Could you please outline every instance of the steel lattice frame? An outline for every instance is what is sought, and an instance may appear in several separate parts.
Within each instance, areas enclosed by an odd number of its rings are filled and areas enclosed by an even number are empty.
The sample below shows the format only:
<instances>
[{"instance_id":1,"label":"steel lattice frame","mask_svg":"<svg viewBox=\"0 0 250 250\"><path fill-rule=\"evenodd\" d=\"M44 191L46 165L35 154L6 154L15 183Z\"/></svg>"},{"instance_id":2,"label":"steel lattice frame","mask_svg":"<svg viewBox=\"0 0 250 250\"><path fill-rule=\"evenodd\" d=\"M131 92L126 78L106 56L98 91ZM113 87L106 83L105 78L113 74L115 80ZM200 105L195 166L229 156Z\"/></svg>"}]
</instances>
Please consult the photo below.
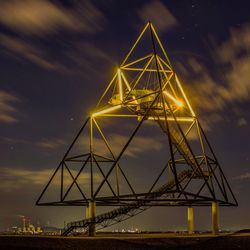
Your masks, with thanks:
<instances>
[{"instance_id":1,"label":"steel lattice frame","mask_svg":"<svg viewBox=\"0 0 250 250\"><path fill-rule=\"evenodd\" d=\"M238 204L211 146L173 68L165 50L151 22L149 22L144 28L107 87L97 104L95 110L86 121L73 141L62 160L37 200L36 205L51 206L88 206L89 201L95 201L97 206L116 206L135 207L135 203L141 205L135 209L140 212L152 206L210 206L212 201L216 201L222 206L234 206ZM134 188L120 163L121 158L129 147L132 141L136 136L141 127L146 121L154 123L165 133L168 139L168 145L170 156L163 168L159 169L159 174L152 182L150 189L143 192L136 192ZM121 118L134 120L138 123L117 156L114 152L101 127L99 119L105 117L111 119ZM42 201L56 175L60 175L60 194L57 200L51 201ZM151 53L132 59L139 43L147 32L151 40ZM82 133L87 130L89 134L89 148L86 153L72 154L73 149L81 138ZM170 174L173 179L171 189L157 188L160 178L170 169ZM89 168L89 196L79 183L80 177L85 168ZM98 154L95 150L96 132L108 150L108 156ZM190 133L195 130L197 134L200 154L196 154L189 138ZM130 192L121 195L120 190L119 178L123 178ZM67 199L74 186L82 197L79 199ZM95 168L103 178L96 187L94 186L95 178ZM70 165L76 163L82 164L77 173L73 172ZM99 195L105 184L112 195ZM189 173L184 179L180 179L180 167ZM189 188L193 182L199 182L199 188L195 190ZM65 173L72 179L65 189ZM149 76L156 79L145 86L145 79ZM102 165L109 164L109 169L105 174ZM115 172L116 177L111 181L110 176ZM130 74L136 77L131 78Z\"/></svg>"}]
</instances>

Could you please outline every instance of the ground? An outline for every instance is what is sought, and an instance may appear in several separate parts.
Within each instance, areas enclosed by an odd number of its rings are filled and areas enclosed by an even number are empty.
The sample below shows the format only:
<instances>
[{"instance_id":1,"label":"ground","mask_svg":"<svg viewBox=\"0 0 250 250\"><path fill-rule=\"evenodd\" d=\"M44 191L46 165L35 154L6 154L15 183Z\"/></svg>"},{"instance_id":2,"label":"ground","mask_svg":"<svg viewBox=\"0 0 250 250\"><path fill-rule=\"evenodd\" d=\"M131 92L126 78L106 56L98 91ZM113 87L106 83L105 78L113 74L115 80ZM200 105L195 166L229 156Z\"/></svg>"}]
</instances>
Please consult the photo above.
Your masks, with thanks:
<instances>
[{"instance_id":1,"label":"ground","mask_svg":"<svg viewBox=\"0 0 250 250\"><path fill-rule=\"evenodd\" d=\"M0 250L15 249L34 249L38 250L55 249L61 250L68 249L107 249L111 250L116 249L149 249L166 249L170 250L175 249L184 249L182 250L195 249L210 250L225 249L229 250L234 249L250 249L250 234L243 233L239 234L231 234L216 236L216 237L209 235L198 235L188 236L184 235L156 234L151 234L143 235L139 234L135 235L126 235L118 236L116 235L98 236L94 238L84 237L59 237L25 236L0 236Z\"/></svg>"}]
</instances>

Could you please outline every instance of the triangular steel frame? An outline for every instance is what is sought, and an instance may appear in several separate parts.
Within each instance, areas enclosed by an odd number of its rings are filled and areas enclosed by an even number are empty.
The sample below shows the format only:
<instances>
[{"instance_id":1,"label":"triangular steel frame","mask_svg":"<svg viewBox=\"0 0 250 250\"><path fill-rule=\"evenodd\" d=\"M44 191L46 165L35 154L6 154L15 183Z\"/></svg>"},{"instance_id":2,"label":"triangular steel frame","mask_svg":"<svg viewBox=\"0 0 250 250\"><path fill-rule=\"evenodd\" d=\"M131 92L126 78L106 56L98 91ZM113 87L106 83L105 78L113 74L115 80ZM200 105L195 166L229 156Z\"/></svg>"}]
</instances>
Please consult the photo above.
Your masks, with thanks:
<instances>
[{"instance_id":1,"label":"triangular steel frame","mask_svg":"<svg viewBox=\"0 0 250 250\"><path fill-rule=\"evenodd\" d=\"M36 205L87 206L90 201L94 201L97 206L122 206L133 205L137 202L141 202L142 206L210 206L212 201L216 201L222 206L238 206L237 201L199 121L171 64L166 52L152 23L148 22L115 74L97 103L95 110L85 122L36 202ZM159 171L159 175L152 182L150 189L139 193L135 191L120 163L120 159L129 147L131 142L145 121L149 121L158 124L159 128L167 135L170 154L170 159L166 160L166 165ZM137 124L118 155L114 154L110 145L102 130L98 121L101 117L132 119L137 120ZM55 175L60 173L61 179L60 185L61 193L57 200L48 202L42 201ZM72 150L86 128L89 125L89 151L79 155L70 155ZM130 56L135 53L138 45L147 32L150 36L152 48L150 53L131 61ZM83 169L88 163L90 167L90 179L89 183L90 195L87 195L77 181ZM95 136L93 132L94 126L109 151L110 156L95 154ZM161 178L168 170L174 184L171 190L164 193L158 185ZM195 152L189 137L191 130L196 131L200 155ZM72 174L70 167L67 163L78 160L83 165L76 175ZM66 200L74 184L81 195L81 199ZM130 191L125 194L120 194L119 175L123 177ZM72 181L68 189L64 191L64 170L70 174ZM95 189L93 174L95 166L101 174L102 178ZM113 195L99 195L106 184ZM188 173L183 180L179 181L181 167ZM107 173L102 172L102 162L110 164ZM109 179L110 175L115 171L116 177L112 184ZM192 184L200 182L198 190L192 189ZM151 77L151 82L144 84L147 78ZM132 73L133 77L128 74Z\"/></svg>"}]
</instances>

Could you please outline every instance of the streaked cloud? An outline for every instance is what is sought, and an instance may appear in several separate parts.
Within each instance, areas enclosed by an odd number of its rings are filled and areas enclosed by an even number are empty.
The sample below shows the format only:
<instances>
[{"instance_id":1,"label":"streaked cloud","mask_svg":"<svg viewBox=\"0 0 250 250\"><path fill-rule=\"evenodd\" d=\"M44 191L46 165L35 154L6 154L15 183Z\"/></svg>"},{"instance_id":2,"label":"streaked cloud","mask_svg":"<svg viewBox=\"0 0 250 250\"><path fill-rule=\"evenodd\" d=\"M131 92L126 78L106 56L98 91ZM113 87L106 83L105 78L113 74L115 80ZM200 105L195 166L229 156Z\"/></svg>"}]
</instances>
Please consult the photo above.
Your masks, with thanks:
<instances>
[{"instance_id":1,"label":"streaked cloud","mask_svg":"<svg viewBox=\"0 0 250 250\"><path fill-rule=\"evenodd\" d=\"M155 0L145 4L139 11L138 9L138 13L141 19L144 23L151 21L155 27L156 27L159 32L165 32L171 29L176 26L178 22L177 21L176 19L166 6L160 1L155 1Z\"/></svg>"},{"instance_id":2,"label":"streaked cloud","mask_svg":"<svg viewBox=\"0 0 250 250\"><path fill-rule=\"evenodd\" d=\"M18 57L29 61L35 64L44 69L49 70L56 71L64 73L78 73L84 70L95 71L95 65L98 63L103 63L103 61L111 61L110 57L102 50L93 44L86 42L81 43L79 42L75 43L69 50L65 51L57 51L65 60L64 61L54 58L50 58L48 49L45 47L40 47L26 39L22 39L8 35L0 34L0 44L13 54ZM68 62L69 65L67 65L63 62Z\"/></svg>"},{"instance_id":3,"label":"streaked cloud","mask_svg":"<svg viewBox=\"0 0 250 250\"><path fill-rule=\"evenodd\" d=\"M241 117L237 122L237 124L239 127L247 125L247 122L245 118L243 117Z\"/></svg>"},{"instance_id":4,"label":"streaked cloud","mask_svg":"<svg viewBox=\"0 0 250 250\"><path fill-rule=\"evenodd\" d=\"M1 1L0 6L0 23L13 30L19 33L22 33L28 35L42 35L56 32L62 29L72 31L94 33L102 29L105 19L101 11L96 8L91 1L86 0L84 1L78 1L72 8L68 9L65 8L59 3L46 0L10 0L6 1Z\"/></svg>"},{"instance_id":5,"label":"streaked cloud","mask_svg":"<svg viewBox=\"0 0 250 250\"><path fill-rule=\"evenodd\" d=\"M71 64L75 66L74 69L77 70L81 71L85 70L91 72L95 72L95 73L99 72L98 67L105 62L109 61L111 64L112 60L110 57L110 55L98 47L94 44L87 41L83 41L85 42L76 42L69 51L65 52L65 58L66 56L69 61L70 59Z\"/></svg>"},{"instance_id":6,"label":"streaked cloud","mask_svg":"<svg viewBox=\"0 0 250 250\"><path fill-rule=\"evenodd\" d=\"M38 186L40 187L45 185L55 170L55 168L49 169L50 168L39 170L33 170L22 168L15 168L7 167L0 169L0 188L6 192L11 191L22 188L27 188L27 186L31 187ZM88 185L90 181L90 173L81 173L78 180L79 183L83 183L86 185ZM94 181L99 182L103 179L100 173L94 172ZM65 175L64 182L66 186L72 182L72 178L68 175ZM52 182L53 186L59 188L60 184L60 178L54 178L54 181ZM78 172L75 170L71 170L72 176L76 176Z\"/></svg>"},{"instance_id":7,"label":"streaked cloud","mask_svg":"<svg viewBox=\"0 0 250 250\"><path fill-rule=\"evenodd\" d=\"M129 147L128 146L126 150L123 154L132 157L136 157L136 155L140 153L144 153L150 151L157 151L161 149L163 145L162 144L160 141L151 137L136 136L131 143ZM120 149L124 146L128 139L128 137L121 135L115 134L110 135L112 148L116 149Z\"/></svg>"},{"instance_id":8,"label":"streaked cloud","mask_svg":"<svg viewBox=\"0 0 250 250\"><path fill-rule=\"evenodd\" d=\"M209 125L227 119L221 115L221 111L225 110L229 105L233 105L237 106L237 103L249 102L250 92L250 70L249 72L250 64L250 24L247 24L241 28L231 30L229 39L218 45L213 39L213 47L212 52L213 60L213 64L217 66L217 73L219 72L219 77L212 73L199 59L192 57L187 59L185 64L178 62L177 66L180 72L191 81L190 90L191 101L194 106L202 112L206 111L206 113L217 117L208 120ZM246 121L239 112L234 112L238 121L236 125L240 126L245 125Z\"/></svg>"},{"instance_id":9,"label":"streaked cloud","mask_svg":"<svg viewBox=\"0 0 250 250\"><path fill-rule=\"evenodd\" d=\"M231 96L230 91L227 86L223 83L216 80L209 71L204 65L194 58L192 60L188 60L186 65L181 64L181 67L185 68L184 74L183 72L180 67L178 67L181 74L183 73L184 79L186 75L190 81L190 85L185 86L185 80L183 83L184 87L188 90L189 98L193 107L195 111L199 115L202 125L205 130L210 130L212 126L228 119L222 113L227 106L232 103L231 99L228 97ZM195 77L191 76L195 75Z\"/></svg>"},{"instance_id":10,"label":"streaked cloud","mask_svg":"<svg viewBox=\"0 0 250 250\"><path fill-rule=\"evenodd\" d=\"M216 111L221 110L225 107L228 100L228 95L230 95L229 91L222 83L217 81L212 75L203 63L193 57L189 57L186 61L185 65L178 62L178 66L179 72L185 76L191 79L191 85L187 86L189 89L191 95L191 99L194 106L198 107L202 110L211 111Z\"/></svg>"},{"instance_id":11,"label":"streaked cloud","mask_svg":"<svg viewBox=\"0 0 250 250\"><path fill-rule=\"evenodd\" d=\"M136 154L144 153L150 151L157 151L161 149L163 145L161 141L162 140L160 140L156 138L139 136L135 136L135 137L127 148L125 152L124 151L124 155L131 157L135 157L138 155ZM128 137L118 134L111 134L106 137L111 148L113 153L117 156L120 152L128 140ZM109 151L104 142L101 138L94 138L93 142L94 146L94 150L96 153L100 153L102 155L109 155ZM81 141L81 145L78 146L83 146L87 151L89 148L89 139L85 137Z\"/></svg>"},{"instance_id":12,"label":"streaked cloud","mask_svg":"<svg viewBox=\"0 0 250 250\"><path fill-rule=\"evenodd\" d=\"M228 40L223 42L218 48L216 52L217 57L221 63L229 63L233 64L234 62L235 61L231 59L237 59L235 60L242 58L242 55L244 58L244 54L240 54L240 52L244 52L248 54L250 51L250 23L246 23L246 24L240 27L236 28L231 28L230 31L230 36Z\"/></svg>"},{"instance_id":13,"label":"streaked cloud","mask_svg":"<svg viewBox=\"0 0 250 250\"><path fill-rule=\"evenodd\" d=\"M250 23L249 23L237 29L231 29L230 34L230 38L219 46L215 54L216 58L218 58L219 62L223 64L228 66L228 70L226 72L225 77L228 83L228 92L230 93L225 93L224 97L230 101L234 101L235 100L241 102L248 100L250 93L250 83L249 81L250 77L250 73L249 69L250 65Z\"/></svg>"},{"instance_id":14,"label":"streaked cloud","mask_svg":"<svg viewBox=\"0 0 250 250\"><path fill-rule=\"evenodd\" d=\"M15 105L18 102L20 102L20 99L14 95L5 91L1 90L0 91L0 123L13 123L18 122L17 115L16 115L18 110L17 109Z\"/></svg>"},{"instance_id":15,"label":"streaked cloud","mask_svg":"<svg viewBox=\"0 0 250 250\"><path fill-rule=\"evenodd\" d=\"M11 138L5 137L0 138L5 142L12 145L15 144L31 145L33 146L40 147L46 149L56 149L62 146L66 145L66 143L64 140L55 138L43 138L37 141L33 141L22 139Z\"/></svg>"},{"instance_id":16,"label":"streaked cloud","mask_svg":"<svg viewBox=\"0 0 250 250\"><path fill-rule=\"evenodd\" d=\"M34 143L34 145L40 147L48 149L55 149L60 147L66 145L65 141L61 139L53 139L55 140L49 139L43 139L39 141Z\"/></svg>"},{"instance_id":17,"label":"streaked cloud","mask_svg":"<svg viewBox=\"0 0 250 250\"><path fill-rule=\"evenodd\" d=\"M250 73L249 69L250 65L250 24L246 24L242 27L237 29L231 29L229 39L216 47L214 54L214 58L215 62L220 64L220 66L226 66L227 68L224 73L226 82L225 88L221 88L220 93L221 97L227 102L231 102L235 101L242 102L249 100L250 92Z\"/></svg>"},{"instance_id":18,"label":"streaked cloud","mask_svg":"<svg viewBox=\"0 0 250 250\"><path fill-rule=\"evenodd\" d=\"M247 172L243 174L235 177L232 179L237 180L241 180L250 179L250 172Z\"/></svg>"},{"instance_id":19,"label":"streaked cloud","mask_svg":"<svg viewBox=\"0 0 250 250\"><path fill-rule=\"evenodd\" d=\"M45 58L44 52L42 50L23 40L9 36L1 34L0 35L0 44L5 47L10 51L17 55L29 60L30 61L42 67L43 68L50 70L55 70L59 65L56 64L51 62Z\"/></svg>"},{"instance_id":20,"label":"streaked cloud","mask_svg":"<svg viewBox=\"0 0 250 250\"><path fill-rule=\"evenodd\" d=\"M72 3L71 7L65 8L59 1L39 0L10 0L10 1L0 1L0 25L3 25L15 33L8 34L0 33L0 44L12 54L18 58L25 59L37 65L43 69L57 71L63 73L77 73L82 72L83 68L88 70L94 68L91 62L98 57L98 59L108 58L102 51L93 44L91 44L86 41L83 45L79 43L79 39L73 39L68 41L70 47L65 47L65 41L56 38L48 35L62 31L67 31L81 33L93 34L103 29L106 23L106 19L100 10L96 8L92 1L77 1ZM48 42L58 47L52 58Z\"/></svg>"}]
</instances>

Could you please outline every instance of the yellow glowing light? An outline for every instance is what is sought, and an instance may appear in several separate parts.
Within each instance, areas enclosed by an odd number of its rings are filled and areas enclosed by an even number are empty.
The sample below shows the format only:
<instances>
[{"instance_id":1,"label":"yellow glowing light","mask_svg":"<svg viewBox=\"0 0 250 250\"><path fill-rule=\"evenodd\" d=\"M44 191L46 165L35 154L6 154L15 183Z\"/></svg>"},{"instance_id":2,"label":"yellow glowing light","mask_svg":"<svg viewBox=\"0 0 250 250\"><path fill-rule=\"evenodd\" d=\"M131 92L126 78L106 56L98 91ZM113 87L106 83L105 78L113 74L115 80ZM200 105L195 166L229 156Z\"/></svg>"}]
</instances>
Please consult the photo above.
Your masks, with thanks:
<instances>
[{"instance_id":1,"label":"yellow glowing light","mask_svg":"<svg viewBox=\"0 0 250 250\"><path fill-rule=\"evenodd\" d=\"M131 91L131 88L123 73L122 71L121 73L122 79L123 79L129 91Z\"/></svg>"},{"instance_id":2,"label":"yellow glowing light","mask_svg":"<svg viewBox=\"0 0 250 250\"><path fill-rule=\"evenodd\" d=\"M181 101L177 100L174 102L178 105L176 106L182 107L183 105L183 103Z\"/></svg>"},{"instance_id":3,"label":"yellow glowing light","mask_svg":"<svg viewBox=\"0 0 250 250\"><path fill-rule=\"evenodd\" d=\"M170 61L164 48L155 29L153 25L151 24L153 23L150 24L153 32L155 36L158 43L159 44L162 51L170 66L167 66L171 69L172 66L171 65Z\"/></svg>"},{"instance_id":4,"label":"yellow glowing light","mask_svg":"<svg viewBox=\"0 0 250 250\"><path fill-rule=\"evenodd\" d=\"M96 106L97 107L98 107L104 97L105 96L112 85L117 76L117 72L113 77L111 81L109 83L106 89L100 98Z\"/></svg>"},{"instance_id":5,"label":"yellow glowing light","mask_svg":"<svg viewBox=\"0 0 250 250\"><path fill-rule=\"evenodd\" d=\"M153 72L158 72L169 73L173 72L171 70L159 69L161 70L153 69L146 69L145 71L145 68L130 68L126 67L128 68L123 68L123 70L130 71L138 71Z\"/></svg>"},{"instance_id":6,"label":"yellow glowing light","mask_svg":"<svg viewBox=\"0 0 250 250\"><path fill-rule=\"evenodd\" d=\"M141 38L149 26L149 21L146 26L144 28L135 42L125 58L121 65L123 66L133 51L139 42Z\"/></svg>"},{"instance_id":7,"label":"yellow glowing light","mask_svg":"<svg viewBox=\"0 0 250 250\"><path fill-rule=\"evenodd\" d=\"M125 84L127 87L130 93L131 89L131 88L128 82L123 73L122 71L121 73L122 79L124 80ZM138 102L135 97L136 96L132 96L132 97L136 104L138 104Z\"/></svg>"},{"instance_id":8,"label":"yellow glowing light","mask_svg":"<svg viewBox=\"0 0 250 250\"><path fill-rule=\"evenodd\" d=\"M175 121L175 120L179 122L193 122L194 118L188 117L176 117L175 119L172 117L167 117L168 122L169 121ZM149 120L166 120L166 118L163 116L157 117L159 116L155 117L151 116L146 118Z\"/></svg>"},{"instance_id":9,"label":"yellow glowing light","mask_svg":"<svg viewBox=\"0 0 250 250\"><path fill-rule=\"evenodd\" d=\"M164 94L168 97L175 102L178 107L183 107L183 103L179 100L175 98L166 91L163 91Z\"/></svg>"},{"instance_id":10,"label":"yellow glowing light","mask_svg":"<svg viewBox=\"0 0 250 250\"><path fill-rule=\"evenodd\" d=\"M136 60L128 64L122 66L121 69L125 69L125 68L135 64L144 60L150 57L152 57L152 54L150 54L146 56L138 59L139 60Z\"/></svg>"},{"instance_id":11,"label":"yellow glowing light","mask_svg":"<svg viewBox=\"0 0 250 250\"><path fill-rule=\"evenodd\" d=\"M120 100L123 101L123 91L122 86L121 71L119 67L118 70L118 82L119 90Z\"/></svg>"},{"instance_id":12,"label":"yellow glowing light","mask_svg":"<svg viewBox=\"0 0 250 250\"><path fill-rule=\"evenodd\" d=\"M92 117L96 117L102 115L116 110L121 108L121 105L116 105L118 106L111 107L97 112L92 114Z\"/></svg>"},{"instance_id":13,"label":"yellow glowing light","mask_svg":"<svg viewBox=\"0 0 250 250\"><path fill-rule=\"evenodd\" d=\"M195 116L195 114L188 100L182 87L176 74L175 75L176 82L178 86L181 91L184 98L191 112L192 116L196 117Z\"/></svg>"}]
</instances>

